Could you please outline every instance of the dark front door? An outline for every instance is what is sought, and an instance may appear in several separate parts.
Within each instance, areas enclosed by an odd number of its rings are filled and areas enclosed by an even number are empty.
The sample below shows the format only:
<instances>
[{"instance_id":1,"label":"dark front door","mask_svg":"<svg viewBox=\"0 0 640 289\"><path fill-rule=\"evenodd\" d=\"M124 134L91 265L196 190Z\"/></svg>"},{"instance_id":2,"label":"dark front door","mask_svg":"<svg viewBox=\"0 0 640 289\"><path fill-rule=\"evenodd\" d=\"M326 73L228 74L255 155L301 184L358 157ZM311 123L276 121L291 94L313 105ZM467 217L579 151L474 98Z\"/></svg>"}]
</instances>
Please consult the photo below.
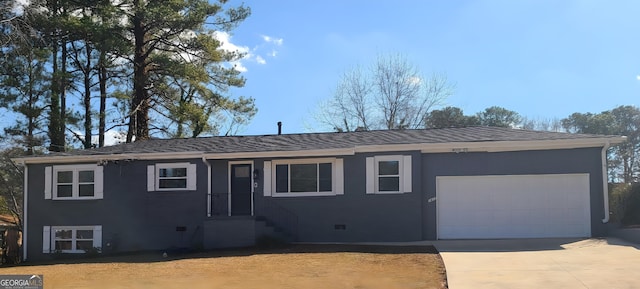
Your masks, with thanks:
<instances>
[{"instance_id":1,"label":"dark front door","mask_svg":"<svg viewBox=\"0 0 640 289\"><path fill-rule=\"evenodd\" d=\"M231 164L231 179L230 183L231 189L231 214L235 216L244 215L251 215L251 207L252 203L251 196L252 187L251 172L251 164Z\"/></svg>"}]
</instances>

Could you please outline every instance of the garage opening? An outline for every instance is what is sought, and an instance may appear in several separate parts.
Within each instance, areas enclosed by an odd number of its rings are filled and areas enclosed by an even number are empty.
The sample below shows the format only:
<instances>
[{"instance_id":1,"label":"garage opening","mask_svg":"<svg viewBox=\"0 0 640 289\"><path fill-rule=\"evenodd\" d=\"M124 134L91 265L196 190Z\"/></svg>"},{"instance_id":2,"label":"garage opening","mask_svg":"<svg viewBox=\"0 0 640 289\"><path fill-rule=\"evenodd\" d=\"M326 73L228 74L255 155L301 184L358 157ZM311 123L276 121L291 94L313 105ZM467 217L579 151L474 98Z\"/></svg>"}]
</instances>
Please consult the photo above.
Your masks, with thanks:
<instances>
[{"instance_id":1,"label":"garage opening","mask_svg":"<svg viewBox=\"0 0 640 289\"><path fill-rule=\"evenodd\" d=\"M486 239L519 238L578 237L591 237L591 231L589 174L549 174L545 175L494 175L472 176L440 176L436 178L437 210L437 229L438 239Z\"/></svg>"}]
</instances>

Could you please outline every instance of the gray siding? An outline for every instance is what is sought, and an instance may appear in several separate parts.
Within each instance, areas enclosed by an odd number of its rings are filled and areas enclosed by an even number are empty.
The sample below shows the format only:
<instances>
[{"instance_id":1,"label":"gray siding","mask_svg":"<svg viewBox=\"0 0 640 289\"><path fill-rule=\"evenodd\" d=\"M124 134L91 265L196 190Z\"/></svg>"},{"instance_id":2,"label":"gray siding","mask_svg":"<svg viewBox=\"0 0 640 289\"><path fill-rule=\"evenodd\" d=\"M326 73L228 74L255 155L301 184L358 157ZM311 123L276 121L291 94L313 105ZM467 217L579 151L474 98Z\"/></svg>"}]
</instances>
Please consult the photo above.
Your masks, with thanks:
<instances>
[{"instance_id":1,"label":"gray siding","mask_svg":"<svg viewBox=\"0 0 640 289\"><path fill-rule=\"evenodd\" d=\"M428 200L436 196L435 180L437 176L487 175L590 173L592 230L593 236L602 236L606 231L601 221L603 217L602 174L600 159L600 148L589 148L585 149L526 151L490 153L451 153L421 154L417 152L397 152L384 154L412 154L413 193L382 195L365 195L365 157L383 154L362 154L344 157L345 185L345 194L341 196L323 197L263 197L261 193L256 193L256 214L269 216L271 210L263 210L264 207L282 208L296 216L298 228L284 228L290 231L297 231L299 241L309 242L405 241L428 240L436 240L436 211L437 201L429 203ZM345 230L336 230L334 225L346 225ZM255 166L261 169L263 165L260 160ZM262 192L261 185L255 192ZM285 227L291 224L278 224Z\"/></svg>"},{"instance_id":2,"label":"gray siding","mask_svg":"<svg viewBox=\"0 0 640 289\"><path fill-rule=\"evenodd\" d=\"M412 155L412 176L420 176L421 160L419 152L394 152L381 154L358 154L354 156L344 156L345 187L344 195L312 197L264 197L262 193L263 189L261 184L256 190L256 211L256 215L265 214L267 218L279 219L269 215L280 208L292 213L297 217L298 228L284 228L289 231L297 231L298 241L307 242L354 242L377 241L414 241L422 239L422 214L420 205L423 199L419 177L412 177L412 192L404 194L366 195L365 158L369 156L380 155ZM263 161L256 161L256 168L263 169ZM336 225L345 225L344 230L336 229ZM275 207L275 210L265 210L265 207Z\"/></svg>"},{"instance_id":3,"label":"gray siding","mask_svg":"<svg viewBox=\"0 0 640 289\"><path fill-rule=\"evenodd\" d=\"M206 190L207 186L206 167L201 160L190 160L197 165L197 191L157 192L147 192L147 165L156 163L147 161L119 162L110 162L104 166L104 200L56 200L44 199L44 169L46 165L29 165L28 210L28 260L37 260L49 258L51 254L42 254L42 226L61 226L102 225L102 246L104 252L166 249L173 247L186 247L202 243L203 220L206 216ZM176 232L176 226L186 226L186 232ZM160 161L163 162L188 162L188 160Z\"/></svg>"},{"instance_id":4,"label":"gray siding","mask_svg":"<svg viewBox=\"0 0 640 289\"><path fill-rule=\"evenodd\" d=\"M551 150L487 153L461 153L427 154L423 155L423 175L426 197L428 199L436 196L435 177L440 176L489 175L541 174L590 173L591 210L592 236L601 236L605 234L606 228L601 221L604 216L602 186L601 148L586 148L584 149ZM424 239L436 240L436 202L425 203L423 208L425 213L424 232Z\"/></svg>"},{"instance_id":5,"label":"gray siding","mask_svg":"<svg viewBox=\"0 0 640 289\"><path fill-rule=\"evenodd\" d=\"M493 153L450 153L422 154L418 151L377 154L371 153L337 157L344 158L344 195L315 197L263 197L263 164L267 159L254 160L254 167L260 171L254 197L256 217L265 217L289 233L295 233L298 242L368 242L432 240L436 238L436 202L428 202L435 194L435 178L439 176L576 173L589 173L591 177L591 198L592 232L595 237L603 235L605 229L601 222L603 215L602 180L599 147L585 149L507 152ZM147 166L157 162L149 161L127 161L109 162L104 167L104 200L69 201L44 200L44 165L29 165L29 175L27 243L29 260L48 259L51 255L42 253L42 226L58 226L102 225L104 252L166 249L173 247L198 247L203 245L204 226L207 216L207 166L199 159L185 160L159 161L157 163L186 162L197 164L197 191L159 192L147 192ZM366 195L365 157L385 155L412 155L412 192L403 194ZM228 215L228 160L210 160L212 171L212 218ZM177 225L186 227L186 232L176 232Z\"/></svg>"}]
</instances>

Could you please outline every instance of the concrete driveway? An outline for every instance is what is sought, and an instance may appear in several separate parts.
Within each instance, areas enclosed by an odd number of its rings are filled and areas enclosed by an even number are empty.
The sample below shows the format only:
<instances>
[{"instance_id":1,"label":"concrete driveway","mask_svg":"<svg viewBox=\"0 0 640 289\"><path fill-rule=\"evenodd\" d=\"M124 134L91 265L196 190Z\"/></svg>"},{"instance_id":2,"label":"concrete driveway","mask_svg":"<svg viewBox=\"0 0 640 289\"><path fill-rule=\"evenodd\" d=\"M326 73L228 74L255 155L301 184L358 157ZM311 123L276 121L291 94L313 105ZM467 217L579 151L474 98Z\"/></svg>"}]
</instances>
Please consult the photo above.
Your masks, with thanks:
<instances>
[{"instance_id":1,"label":"concrete driveway","mask_svg":"<svg viewBox=\"0 0 640 289\"><path fill-rule=\"evenodd\" d=\"M614 238L606 239L536 239L514 240L484 240L438 241L433 243L440 252L445 264L449 289L487 288L640 288L640 246Z\"/></svg>"}]
</instances>

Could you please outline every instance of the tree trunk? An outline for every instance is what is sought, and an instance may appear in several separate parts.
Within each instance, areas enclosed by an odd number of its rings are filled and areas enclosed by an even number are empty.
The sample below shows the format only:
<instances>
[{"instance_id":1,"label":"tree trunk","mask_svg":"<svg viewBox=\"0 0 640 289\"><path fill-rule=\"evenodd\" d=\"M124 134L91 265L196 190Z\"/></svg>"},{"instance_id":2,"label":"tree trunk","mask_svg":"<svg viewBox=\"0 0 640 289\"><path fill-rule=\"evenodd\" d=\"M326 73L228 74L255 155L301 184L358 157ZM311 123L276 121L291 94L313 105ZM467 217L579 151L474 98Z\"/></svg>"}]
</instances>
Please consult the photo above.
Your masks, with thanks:
<instances>
[{"instance_id":1,"label":"tree trunk","mask_svg":"<svg viewBox=\"0 0 640 289\"><path fill-rule=\"evenodd\" d=\"M106 61L106 53L103 51L100 52L99 75L100 103L99 110L99 117L98 140L98 147L104 147L105 143L106 116L106 100L107 96L106 87L107 76Z\"/></svg>"},{"instance_id":2,"label":"tree trunk","mask_svg":"<svg viewBox=\"0 0 640 289\"><path fill-rule=\"evenodd\" d=\"M34 134L35 127L34 116L34 109L36 98L34 94L35 86L34 82L35 76L33 65L33 59L28 59L30 60L29 67L29 81L27 109L28 112L27 117L27 132L26 139L27 151L27 155L34 155L34 148L35 142L33 134Z\"/></svg>"},{"instance_id":3,"label":"tree trunk","mask_svg":"<svg viewBox=\"0 0 640 289\"><path fill-rule=\"evenodd\" d=\"M50 143L49 150L53 152L58 152L63 151L64 145L59 141L60 121L60 74L58 64L58 46L57 39L54 39L52 46L52 68L51 91L50 103L48 135L49 135Z\"/></svg>"},{"instance_id":4,"label":"tree trunk","mask_svg":"<svg viewBox=\"0 0 640 289\"><path fill-rule=\"evenodd\" d=\"M67 85L69 81L67 73L67 59L68 53L67 48L67 44L66 40L62 40L61 53L61 64L60 101L60 125L58 133L58 137L61 147L61 151L65 151L66 141L65 137L66 121L66 97Z\"/></svg>"},{"instance_id":5,"label":"tree trunk","mask_svg":"<svg viewBox=\"0 0 640 289\"><path fill-rule=\"evenodd\" d=\"M149 77L148 70L148 53L146 45L147 35L144 19L144 5L142 0L136 0L134 5L135 13L132 23L135 42L134 59L134 92L131 110L130 120L130 124L129 128L134 130L133 133L128 133L127 142L131 142L130 135L135 136L136 141L149 139L149 121L148 116L150 105L148 86Z\"/></svg>"},{"instance_id":6,"label":"tree trunk","mask_svg":"<svg viewBox=\"0 0 640 289\"><path fill-rule=\"evenodd\" d=\"M85 113L84 128L85 132L84 141L84 148L88 149L92 147L92 126L91 103L91 48L87 42L85 45L85 50L87 55L86 64L84 71L84 103Z\"/></svg>"}]
</instances>

